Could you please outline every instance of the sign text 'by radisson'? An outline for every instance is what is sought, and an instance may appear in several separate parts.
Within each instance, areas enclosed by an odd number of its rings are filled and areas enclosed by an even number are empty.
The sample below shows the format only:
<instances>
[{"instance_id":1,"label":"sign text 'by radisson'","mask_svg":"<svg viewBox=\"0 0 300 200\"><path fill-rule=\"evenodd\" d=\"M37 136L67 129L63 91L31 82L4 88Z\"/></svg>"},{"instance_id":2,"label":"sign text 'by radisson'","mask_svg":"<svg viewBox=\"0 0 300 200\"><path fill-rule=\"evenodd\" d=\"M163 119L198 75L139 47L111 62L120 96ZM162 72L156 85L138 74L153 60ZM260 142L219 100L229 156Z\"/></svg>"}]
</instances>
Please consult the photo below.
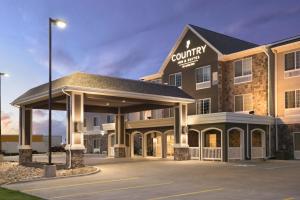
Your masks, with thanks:
<instances>
[{"instance_id":1,"label":"sign text 'by radisson'","mask_svg":"<svg viewBox=\"0 0 300 200\"><path fill-rule=\"evenodd\" d=\"M205 53L207 45L206 44L201 46L200 46L190 49L189 48L191 44L191 42L192 41L188 40L186 42L186 50L182 52L176 53L178 54L173 54L171 58L172 62L177 62L177 64L183 68L195 65L196 62L200 59L200 55Z\"/></svg>"}]
</instances>

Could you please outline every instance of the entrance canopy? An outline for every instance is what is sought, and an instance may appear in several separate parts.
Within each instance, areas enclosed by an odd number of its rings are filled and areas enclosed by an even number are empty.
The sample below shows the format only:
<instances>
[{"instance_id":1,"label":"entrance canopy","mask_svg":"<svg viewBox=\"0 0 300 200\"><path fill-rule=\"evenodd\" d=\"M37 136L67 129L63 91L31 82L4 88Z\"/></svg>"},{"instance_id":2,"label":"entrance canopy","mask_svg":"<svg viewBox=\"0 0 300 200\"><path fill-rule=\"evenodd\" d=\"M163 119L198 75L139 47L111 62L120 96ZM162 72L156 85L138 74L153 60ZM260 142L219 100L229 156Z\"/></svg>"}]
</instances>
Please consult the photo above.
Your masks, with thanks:
<instances>
[{"instance_id":1,"label":"entrance canopy","mask_svg":"<svg viewBox=\"0 0 300 200\"><path fill-rule=\"evenodd\" d=\"M172 107L178 103L188 104L194 102L193 98L177 87L135 80L125 79L77 72L53 81L52 85L53 103L53 110L66 110L66 97L71 92L81 93L84 94L84 111L87 112L115 113L119 112L124 113L136 112L144 110L157 109ZM25 106L26 108L39 109L48 109L48 84L44 84L29 90L12 102L12 105L17 106Z\"/></svg>"}]
</instances>

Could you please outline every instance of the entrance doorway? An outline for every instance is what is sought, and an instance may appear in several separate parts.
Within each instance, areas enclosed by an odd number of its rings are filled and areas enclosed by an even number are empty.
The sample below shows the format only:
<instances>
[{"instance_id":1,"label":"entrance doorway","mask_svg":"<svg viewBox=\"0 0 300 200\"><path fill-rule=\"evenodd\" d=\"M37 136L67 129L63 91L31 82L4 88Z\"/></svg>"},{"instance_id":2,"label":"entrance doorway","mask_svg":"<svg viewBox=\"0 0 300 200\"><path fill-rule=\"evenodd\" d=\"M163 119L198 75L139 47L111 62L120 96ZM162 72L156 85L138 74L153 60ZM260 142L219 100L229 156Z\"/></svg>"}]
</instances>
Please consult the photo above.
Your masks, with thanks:
<instances>
[{"instance_id":1,"label":"entrance doorway","mask_svg":"<svg viewBox=\"0 0 300 200\"><path fill-rule=\"evenodd\" d=\"M296 132L298 133L294 133L294 159L300 159L300 132Z\"/></svg>"},{"instance_id":2,"label":"entrance doorway","mask_svg":"<svg viewBox=\"0 0 300 200\"><path fill-rule=\"evenodd\" d=\"M174 146L175 140L174 135L174 131L172 130L173 131L168 131L166 135L166 141L167 145L165 146L167 146L166 151L166 156L169 157L173 157L174 155Z\"/></svg>"},{"instance_id":3,"label":"entrance doorway","mask_svg":"<svg viewBox=\"0 0 300 200\"><path fill-rule=\"evenodd\" d=\"M202 159L205 160L222 160L222 131L219 129L215 128L211 128L203 131L202 132L202 147L203 145L202 152Z\"/></svg>"},{"instance_id":4,"label":"entrance doorway","mask_svg":"<svg viewBox=\"0 0 300 200\"><path fill-rule=\"evenodd\" d=\"M242 129L238 128L233 128L228 130L228 159L231 160L243 160L244 158L244 132Z\"/></svg>"},{"instance_id":5,"label":"entrance doorway","mask_svg":"<svg viewBox=\"0 0 300 200\"><path fill-rule=\"evenodd\" d=\"M260 158L264 158L265 156L265 152L264 154L265 148L265 132L263 130L259 129L254 129L256 130L251 131L251 158L253 159Z\"/></svg>"},{"instance_id":6,"label":"entrance doorway","mask_svg":"<svg viewBox=\"0 0 300 200\"><path fill-rule=\"evenodd\" d=\"M191 159L198 159L196 160L200 159L200 133L197 131L193 130L189 130L188 135L188 143L190 151L191 157Z\"/></svg>"},{"instance_id":7,"label":"entrance doorway","mask_svg":"<svg viewBox=\"0 0 300 200\"><path fill-rule=\"evenodd\" d=\"M139 132L138 132L131 134L131 157L139 157L143 156L143 134Z\"/></svg>"},{"instance_id":8,"label":"entrance doorway","mask_svg":"<svg viewBox=\"0 0 300 200\"><path fill-rule=\"evenodd\" d=\"M150 132L145 134L145 142L146 156L158 157L162 157L162 134L158 132Z\"/></svg>"}]
</instances>

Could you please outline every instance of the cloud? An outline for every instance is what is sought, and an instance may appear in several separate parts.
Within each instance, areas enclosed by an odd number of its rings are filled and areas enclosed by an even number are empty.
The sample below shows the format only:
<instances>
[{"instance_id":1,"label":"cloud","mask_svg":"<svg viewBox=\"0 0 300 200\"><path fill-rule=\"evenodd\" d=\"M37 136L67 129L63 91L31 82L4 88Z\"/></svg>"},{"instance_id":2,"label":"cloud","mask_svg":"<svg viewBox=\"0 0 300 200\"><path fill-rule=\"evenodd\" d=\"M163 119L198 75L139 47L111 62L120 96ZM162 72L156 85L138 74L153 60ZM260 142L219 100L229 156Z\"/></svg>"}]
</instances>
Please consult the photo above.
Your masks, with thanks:
<instances>
[{"instance_id":1,"label":"cloud","mask_svg":"<svg viewBox=\"0 0 300 200\"><path fill-rule=\"evenodd\" d=\"M10 115L6 113L3 113L1 117L1 122L3 125L3 127L7 129L7 127L8 129L11 123L12 123L12 119Z\"/></svg>"},{"instance_id":2,"label":"cloud","mask_svg":"<svg viewBox=\"0 0 300 200\"><path fill-rule=\"evenodd\" d=\"M225 28L225 33L230 34L243 32L243 31L255 28L256 27L262 26L266 24L274 22L278 22L280 20L284 21L299 13L300 11L300 6L296 6L294 7L289 9L285 9L273 10L271 12L267 13L265 12L259 15L254 15L254 17L246 19L242 17L242 20L236 22L231 25L226 29Z\"/></svg>"},{"instance_id":3,"label":"cloud","mask_svg":"<svg viewBox=\"0 0 300 200\"><path fill-rule=\"evenodd\" d=\"M46 116L47 116L47 112L43 110L35 109L33 110L33 114L35 117L42 118Z\"/></svg>"}]
</instances>

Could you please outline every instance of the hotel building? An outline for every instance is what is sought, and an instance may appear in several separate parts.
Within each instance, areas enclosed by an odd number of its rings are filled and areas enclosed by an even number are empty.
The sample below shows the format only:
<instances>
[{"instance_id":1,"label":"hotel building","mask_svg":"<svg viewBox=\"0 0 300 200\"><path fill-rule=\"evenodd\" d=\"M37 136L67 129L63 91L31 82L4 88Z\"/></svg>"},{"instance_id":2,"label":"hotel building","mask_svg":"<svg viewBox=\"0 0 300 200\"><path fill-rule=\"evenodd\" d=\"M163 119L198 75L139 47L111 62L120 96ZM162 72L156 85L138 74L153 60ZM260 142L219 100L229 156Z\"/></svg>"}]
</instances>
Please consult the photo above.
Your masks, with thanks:
<instances>
[{"instance_id":1,"label":"hotel building","mask_svg":"<svg viewBox=\"0 0 300 200\"><path fill-rule=\"evenodd\" d=\"M71 162L74 167L80 166L82 158L82 151L84 147L82 125L85 113L91 112L102 113L112 113L115 117L115 123L107 123L102 125L108 140L108 155L116 157L157 157L164 158L171 157L177 160L197 159L202 160L217 160L221 161L277 158L300 159L300 36L264 45L259 45L192 25L187 25L181 34L157 73L148 76L142 77L140 81L80 73L76 73L53 81L54 108L60 110L67 110L67 150L72 152L72 157L67 156L67 162ZM30 142L31 131L30 120L32 109L47 109L47 84L33 88L15 100L12 104L20 108L20 139L20 161L25 162L30 162L31 151Z\"/></svg>"}]
</instances>

